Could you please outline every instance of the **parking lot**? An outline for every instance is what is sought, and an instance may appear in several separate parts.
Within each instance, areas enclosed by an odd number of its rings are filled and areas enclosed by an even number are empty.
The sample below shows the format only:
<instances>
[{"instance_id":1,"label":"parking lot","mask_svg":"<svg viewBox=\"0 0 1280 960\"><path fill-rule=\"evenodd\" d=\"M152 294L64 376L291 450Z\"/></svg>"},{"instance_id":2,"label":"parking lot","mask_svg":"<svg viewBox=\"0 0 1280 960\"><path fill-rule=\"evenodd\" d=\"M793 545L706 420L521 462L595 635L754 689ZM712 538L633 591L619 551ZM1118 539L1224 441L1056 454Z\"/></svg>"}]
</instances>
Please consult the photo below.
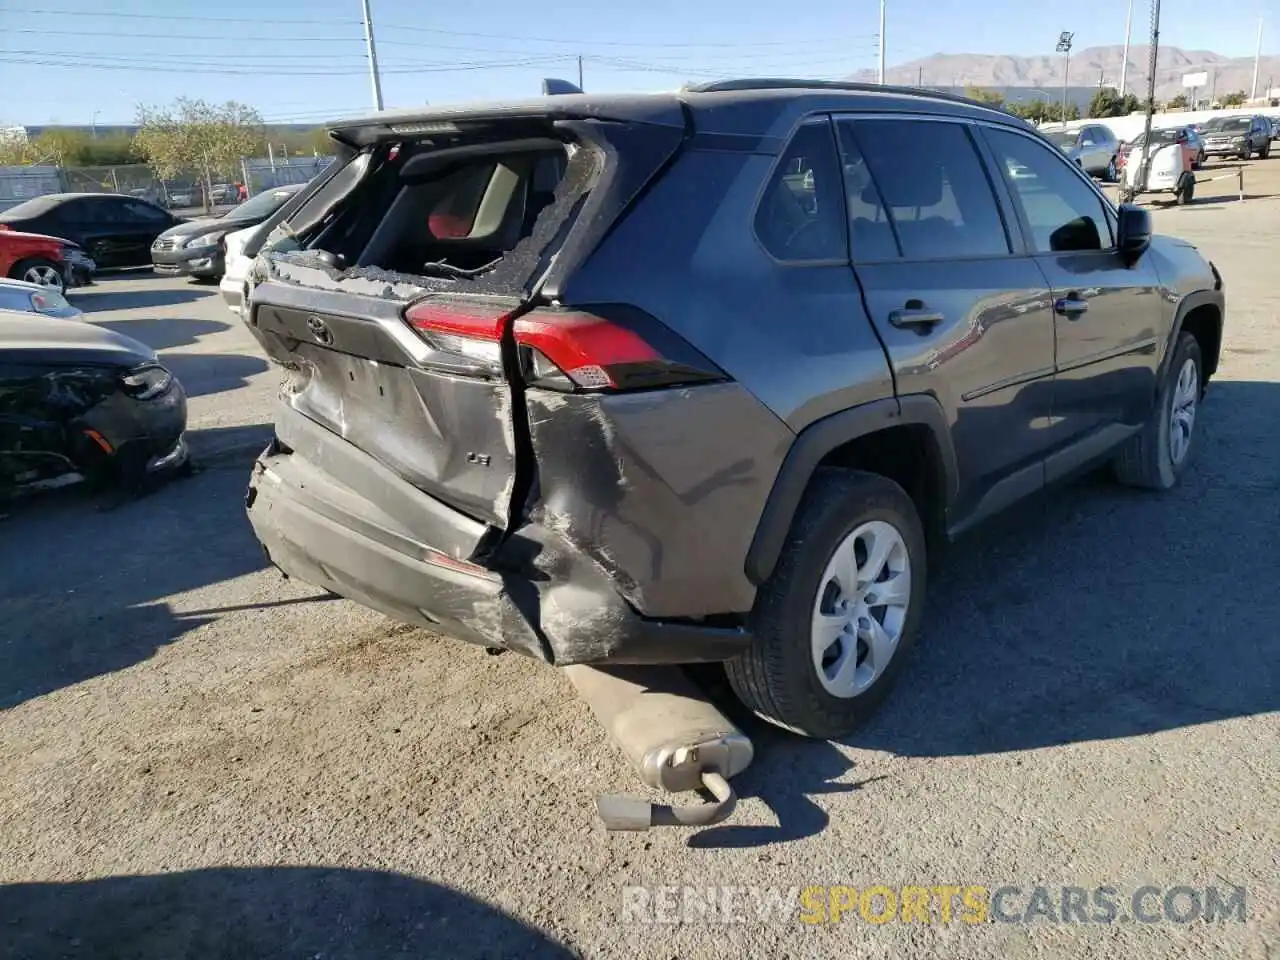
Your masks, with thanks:
<instances>
[{"instance_id":1,"label":"parking lot","mask_svg":"<svg viewBox=\"0 0 1280 960\"><path fill-rule=\"evenodd\" d=\"M1280 679L1278 672L1280 481L1280 158L1248 164L1243 204L1231 179L1201 186L1192 206L1157 210L1156 229L1194 240L1226 278L1228 311L1221 367L1199 416L1196 461L1181 487L1164 496L1139 495L1096 476L1052 493L956 544L934 573L924 634L900 685L871 724L842 744L803 741L739 717L758 747L755 764L735 781L744 797L732 821L718 827L607 836L594 817L595 795L634 789L634 773L555 670L404 627L268 569L244 519L243 494L253 455L266 441L278 377L213 287L139 274L107 278L72 297L95 321L155 346L188 389L195 475L115 509L67 491L13 508L0 529L0 956L100 957L650 956L1268 958L1280 955ZM921 885L1247 888L1245 923L868 923L854 911L837 924L804 924L793 915L760 922L650 924L622 913L625 887L679 885L771 888Z\"/></svg>"}]
</instances>

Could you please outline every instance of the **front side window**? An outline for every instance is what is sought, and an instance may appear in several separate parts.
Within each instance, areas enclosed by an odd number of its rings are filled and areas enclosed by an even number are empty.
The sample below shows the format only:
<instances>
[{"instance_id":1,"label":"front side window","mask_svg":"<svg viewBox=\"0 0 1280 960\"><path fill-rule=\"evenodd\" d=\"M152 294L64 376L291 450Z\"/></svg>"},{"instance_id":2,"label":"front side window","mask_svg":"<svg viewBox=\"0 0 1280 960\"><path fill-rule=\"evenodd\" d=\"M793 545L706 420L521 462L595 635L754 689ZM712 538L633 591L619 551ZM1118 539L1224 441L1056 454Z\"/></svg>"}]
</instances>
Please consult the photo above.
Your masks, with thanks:
<instances>
[{"instance_id":1,"label":"front side window","mask_svg":"<svg viewBox=\"0 0 1280 960\"><path fill-rule=\"evenodd\" d=\"M999 207L979 155L964 125L947 122L891 119L846 121L878 190L906 259L959 258L1008 254L1010 249Z\"/></svg>"},{"instance_id":2,"label":"front side window","mask_svg":"<svg viewBox=\"0 0 1280 960\"><path fill-rule=\"evenodd\" d=\"M121 207L123 216L119 218L125 221L149 224L155 224L165 222L169 219L164 213L156 208L137 200L127 200L122 202Z\"/></svg>"},{"instance_id":3,"label":"front side window","mask_svg":"<svg viewBox=\"0 0 1280 960\"><path fill-rule=\"evenodd\" d=\"M829 120L805 122L795 134L767 184L755 216L755 232L761 244L778 260L796 262L846 258L845 223L840 166Z\"/></svg>"},{"instance_id":4,"label":"front side window","mask_svg":"<svg viewBox=\"0 0 1280 960\"><path fill-rule=\"evenodd\" d=\"M1102 201L1064 157L1030 138L1008 131L989 129L986 134L1004 169L1010 188L1021 207L1037 252L1056 252L1101 250L1111 247L1110 229Z\"/></svg>"}]
</instances>

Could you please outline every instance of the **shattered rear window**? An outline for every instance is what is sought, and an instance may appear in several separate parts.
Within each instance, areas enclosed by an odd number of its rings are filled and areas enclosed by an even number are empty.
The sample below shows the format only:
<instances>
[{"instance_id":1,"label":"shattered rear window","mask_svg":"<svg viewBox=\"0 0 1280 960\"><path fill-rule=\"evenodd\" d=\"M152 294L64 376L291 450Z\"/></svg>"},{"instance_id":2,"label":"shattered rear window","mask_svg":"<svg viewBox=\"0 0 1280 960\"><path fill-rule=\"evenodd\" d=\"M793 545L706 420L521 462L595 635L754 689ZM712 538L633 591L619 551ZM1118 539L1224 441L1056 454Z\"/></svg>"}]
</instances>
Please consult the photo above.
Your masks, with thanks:
<instances>
[{"instance_id":1,"label":"shattered rear window","mask_svg":"<svg viewBox=\"0 0 1280 960\"><path fill-rule=\"evenodd\" d=\"M598 169L589 152L544 137L495 143L492 151L482 144L458 150L434 149L430 143L375 146L368 177L328 210L270 248L278 277L282 270L303 284L315 281L309 271L306 278L288 266L319 268L333 281L371 279L416 289L456 285L460 282L509 289L523 284L542 261L543 252L562 234Z\"/></svg>"}]
</instances>

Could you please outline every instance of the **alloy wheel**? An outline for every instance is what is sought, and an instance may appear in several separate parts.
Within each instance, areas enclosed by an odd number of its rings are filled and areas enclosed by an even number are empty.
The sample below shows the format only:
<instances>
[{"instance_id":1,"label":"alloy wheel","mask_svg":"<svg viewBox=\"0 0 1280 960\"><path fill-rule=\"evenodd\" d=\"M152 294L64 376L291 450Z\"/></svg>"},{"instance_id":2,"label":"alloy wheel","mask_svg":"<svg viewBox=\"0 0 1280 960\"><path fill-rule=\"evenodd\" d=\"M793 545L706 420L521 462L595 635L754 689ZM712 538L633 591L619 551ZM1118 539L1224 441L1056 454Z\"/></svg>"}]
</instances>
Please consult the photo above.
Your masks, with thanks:
<instances>
[{"instance_id":1,"label":"alloy wheel","mask_svg":"<svg viewBox=\"0 0 1280 960\"><path fill-rule=\"evenodd\" d=\"M1174 387L1170 410L1169 449L1170 460L1176 466L1181 464L1189 451L1199 395L1199 379L1198 370L1194 359L1188 357L1183 364Z\"/></svg>"},{"instance_id":2,"label":"alloy wheel","mask_svg":"<svg viewBox=\"0 0 1280 960\"><path fill-rule=\"evenodd\" d=\"M811 624L812 661L822 686L830 695L848 699L863 693L884 673L902 638L911 597L911 561L904 537L892 524L877 520L861 524L845 537L836 548L820 581Z\"/></svg>"},{"instance_id":3,"label":"alloy wheel","mask_svg":"<svg viewBox=\"0 0 1280 960\"><path fill-rule=\"evenodd\" d=\"M64 279L60 271L52 266L40 264L29 267L21 276L24 281L50 287L62 292L64 288Z\"/></svg>"}]
</instances>

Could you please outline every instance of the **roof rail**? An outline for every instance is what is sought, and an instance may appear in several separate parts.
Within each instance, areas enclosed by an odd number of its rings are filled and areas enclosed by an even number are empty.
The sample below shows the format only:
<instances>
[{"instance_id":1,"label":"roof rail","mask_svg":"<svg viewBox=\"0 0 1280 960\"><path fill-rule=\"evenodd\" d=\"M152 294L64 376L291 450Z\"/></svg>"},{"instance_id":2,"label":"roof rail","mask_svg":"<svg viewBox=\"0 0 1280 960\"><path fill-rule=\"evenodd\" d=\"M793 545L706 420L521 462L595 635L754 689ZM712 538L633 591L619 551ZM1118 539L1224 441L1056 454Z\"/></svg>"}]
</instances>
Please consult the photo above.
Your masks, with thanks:
<instances>
[{"instance_id":1,"label":"roof rail","mask_svg":"<svg viewBox=\"0 0 1280 960\"><path fill-rule=\"evenodd\" d=\"M959 95L920 87L888 85L867 82L777 78L741 78L684 85L683 92L700 93L787 89L803 89L892 94L944 100L983 107L995 110L1000 109L989 104Z\"/></svg>"}]
</instances>

